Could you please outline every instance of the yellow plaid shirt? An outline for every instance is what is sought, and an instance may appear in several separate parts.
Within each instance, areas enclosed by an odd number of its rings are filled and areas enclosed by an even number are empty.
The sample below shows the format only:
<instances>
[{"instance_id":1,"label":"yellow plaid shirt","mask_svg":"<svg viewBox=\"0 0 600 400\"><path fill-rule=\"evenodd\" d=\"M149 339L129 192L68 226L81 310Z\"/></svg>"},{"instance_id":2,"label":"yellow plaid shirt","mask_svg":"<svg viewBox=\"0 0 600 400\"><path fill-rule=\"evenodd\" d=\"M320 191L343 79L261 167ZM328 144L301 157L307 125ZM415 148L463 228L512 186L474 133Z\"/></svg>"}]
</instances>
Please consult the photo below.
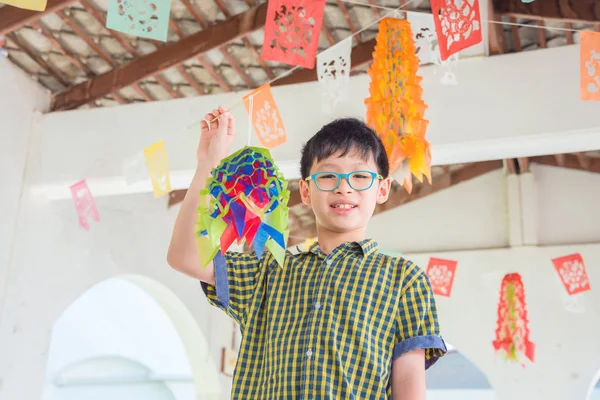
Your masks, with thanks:
<instances>
[{"instance_id":1,"label":"yellow plaid shirt","mask_svg":"<svg viewBox=\"0 0 600 400\"><path fill-rule=\"evenodd\" d=\"M406 352L416 349L426 349L426 369L447 351L439 332L435 301L427 276L418 266L402 258L383 255L377 251L377 243L371 240L344 243L326 256L315 242L308 251L297 254L287 253L284 268L280 267L270 253L266 251L259 262L255 254L233 253L219 254L215 260L216 286L201 283L209 302L222 309L240 325L243 337L233 380L232 399L313 399L391 399L391 362Z\"/></svg>"}]
</instances>

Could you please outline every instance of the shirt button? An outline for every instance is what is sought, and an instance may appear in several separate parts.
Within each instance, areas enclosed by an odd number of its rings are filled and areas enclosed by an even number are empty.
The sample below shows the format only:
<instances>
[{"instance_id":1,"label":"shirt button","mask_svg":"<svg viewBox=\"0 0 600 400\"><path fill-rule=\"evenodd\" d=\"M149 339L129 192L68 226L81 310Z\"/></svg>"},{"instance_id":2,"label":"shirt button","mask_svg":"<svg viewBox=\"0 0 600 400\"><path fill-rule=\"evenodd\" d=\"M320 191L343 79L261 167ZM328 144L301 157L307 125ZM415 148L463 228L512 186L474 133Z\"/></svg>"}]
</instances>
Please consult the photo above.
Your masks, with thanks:
<instances>
[{"instance_id":1,"label":"shirt button","mask_svg":"<svg viewBox=\"0 0 600 400\"><path fill-rule=\"evenodd\" d=\"M315 305L315 309L318 310L321 308L321 303L319 302L318 301Z\"/></svg>"},{"instance_id":2,"label":"shirt button","mask_svg":"<svg viewBox=\"0 0 600 400\"><path fill-rule=\"evenodd\" d=\"M307 358L311 358L313 353L312 352L311 350L308 350L306 353Z\"/></svg>"},{"instance_id":3,"label":"shirt button","mask_svg":"<svg viewBox=\"0 0 600 400\"><path fill-rule=\"evenodd\" d=\"M329 266L333 265L332 264L332 261L330 260L326 260L326 264Z\"/></svg>"}]
</instances>

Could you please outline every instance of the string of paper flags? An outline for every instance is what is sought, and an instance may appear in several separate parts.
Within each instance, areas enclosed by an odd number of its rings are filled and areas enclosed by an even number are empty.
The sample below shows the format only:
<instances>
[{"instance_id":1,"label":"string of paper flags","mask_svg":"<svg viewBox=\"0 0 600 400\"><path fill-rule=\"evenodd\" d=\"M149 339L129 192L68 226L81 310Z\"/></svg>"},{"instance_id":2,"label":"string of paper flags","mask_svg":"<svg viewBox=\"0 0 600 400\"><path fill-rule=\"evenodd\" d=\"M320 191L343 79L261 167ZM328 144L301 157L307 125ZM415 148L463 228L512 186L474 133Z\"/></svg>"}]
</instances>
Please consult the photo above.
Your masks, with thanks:
<instances>
[{"instance_id":1,"label":"string of paper flags","mask_svg":"<svg viewBox=\"0 0 600 400\"><path fill-rule=\"evenodd\" d=\"M262 57L295 66L241 98L250 116L251 124L262 146L271 149L286 142L286 130L269 85L302 67L316 68L319 81L323 88L324 108L331 110L348 95L352 38L375 24L381 23L376 40L377 48L369 73L371 80L370 98L366 99L367 121L383 140L395 170L393 176L410 192L413 175L420 181L425 176L430 181L430 150L425 134L428 121L423 117L427 107L421 100L421 79L416 73L419 63L433 60L442 65L456 59L458 52L482 41L481 22L494 22L480 19L478 0L463 1L459 8L454 2L432 0L432 14L403 10L412 0L396 8L376 6L391 11L342 41L317 54L317 47L326 0L306 1L300 5L294 0L269 0ZM585 100L600 100L600 33L581 31L581 98ZM166 150L162 141L143 151L156 198L171 191ZM156 34L161 13L151 0L144 1L144 8L136 8L129 4L129 0L111 0L117 5L110 9L122 16L134 11L150 16L152 24L137 20L144 28L144 34ZM415 42L424 39L429 46L437 40L438 45L429 60L416 60ZM412 31L411 25L416 23L414 16L428 14L435 27L436 37L428 26L416 32ZM390 18L391 14L406 13L407 21ZM382 120L394 121L394 129L385 128ZM395 71L382 71L385 65L397 66ZM353 0L342 0L350 3L366 5ZM391 81L384 72L393 72ZM451 73L447 80L456 83ZM375 90L384 86L388 92ZM389 63L398 57L400 63ZM398 43L402 43L401 49L396 48ZM76 186L83 191L86 186ZM459 18L450 17L459 14Z\"/></svg>"},{"instance_id":2,"label":"string of paper flags","mask_svg":"<svg viewBox=\"0 0 600 400\"><path fill-rule=\"evenodd\" d=\"M524 365L524 357L534 363L535 355L535 344L529 339L530 333L524 281L520 273L508 273L503 276L500 287L495 335L492 346L497 353L503 356L506 361L516 362ZM565 309L569 312L584 312L581 307L584 293L591 290L590 284L583 258L578 252L551 260L569 301L565 303ZM426 272L435 295L447 298L451 297L453 286L457 272L458 261L431 257L429 261Z\"/></svg>"}]
</instances>

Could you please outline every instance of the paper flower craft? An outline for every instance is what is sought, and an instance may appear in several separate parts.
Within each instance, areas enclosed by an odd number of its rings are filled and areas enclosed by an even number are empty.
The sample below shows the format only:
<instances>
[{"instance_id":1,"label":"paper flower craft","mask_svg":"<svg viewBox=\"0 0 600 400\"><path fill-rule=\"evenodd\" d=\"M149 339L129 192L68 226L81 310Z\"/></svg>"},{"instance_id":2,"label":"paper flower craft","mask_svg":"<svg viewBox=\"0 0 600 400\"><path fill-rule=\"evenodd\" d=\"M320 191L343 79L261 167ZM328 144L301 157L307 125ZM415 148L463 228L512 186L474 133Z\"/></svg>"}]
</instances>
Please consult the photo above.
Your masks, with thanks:
<instances>
[{"instance_id":1,"label":"paper flower craft","mask_svg":"<svg viewBox=\"0 0 600 400\"><path fill-rule=\"evenodd\" d=\"M203 268L219 253L224 254L235 241L239 244L244 242L253 248L260 259L265 247L269 249L279 264L283 266L287 241L289 233L287 225L289 193L287 182L272 160L270 153L266 148L246 147L221 161L220 165L212 171L205 188L201 193L201 204L198 210L198 220L195 227L196 241Z\"/></svg>"}]
</instances>

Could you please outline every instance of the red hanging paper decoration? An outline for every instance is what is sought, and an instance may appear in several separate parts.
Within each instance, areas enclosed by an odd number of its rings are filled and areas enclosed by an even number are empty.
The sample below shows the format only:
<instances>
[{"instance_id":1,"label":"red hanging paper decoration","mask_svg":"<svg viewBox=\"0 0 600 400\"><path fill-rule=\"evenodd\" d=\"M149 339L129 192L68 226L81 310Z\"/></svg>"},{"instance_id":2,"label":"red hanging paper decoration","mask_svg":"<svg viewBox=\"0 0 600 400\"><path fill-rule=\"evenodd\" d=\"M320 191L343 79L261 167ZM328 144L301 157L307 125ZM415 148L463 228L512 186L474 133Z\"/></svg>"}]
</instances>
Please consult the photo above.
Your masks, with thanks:
<instances>
[{"instance_id":1,"label":"red hanging paper decoration","mask_svg":"<svg viewBox=\"0 0 600 400\"><path fill-rule=\"evenodd\" d=\"M529 332L524 288L521 276L517 273L512 273L504 276L501 287L499 304L498 305L498 316L496 334L496 340L492 342L495 350L505 352L506 359L515 362L521 360L523 355L533 362L534 360L534 343L529 341Z\"/></svg>"},{"instance_id":2,"label":"red hanging paper decoration","mask_svg":"<svg viewBox=\"0 0 600 400\"><path fill-rule=\"evenodd\" d=\"M582 292L588 291L591 289L589 280L583 260L580 254L576 253L571 255L553 259L552 261L568 294L573 295Z\"/></svg>"},{"instance_id":3,"label":"red hanging paper decoration","mask_svg":"<svg viewBox=\"0 0 600 400\"><path fill-rule=\"evenodd\" d=\"M432 12L434 18L442 62L451 56L451 55L472 46L482 42L481 22L479 4L479 0L431 0Z\"/></svg>"},{"instance_id":4,"label":"red hanging paper decoration","mask_svg":"<svg viewBox=\"0 0 600 400\"><path fill-rule=\"evenodd\" d=\"M434 294L447 297L450 297L457 264L457 261L448 260L436 258L430 258L430 259L426 273L431 283Z\"/></svg>"},{"instance_id":5,"label":"red hanging paper decoration","mask_svg":"<svg viewBox=\"0 0 600 400\"><path fill-rule=\"evenodd\" d=\"M423 117L427 107L421 98L422 90L420 85L422 78L416 75L420 63L415 54L415 45L409 21L390 18L385 18L380 22L372 64L368 71L370 78L370 97L365 100L367 110L366 123L375 130L382 140L390 162L390 171L398 170L394 177L406 188L409 194L412 189L412 174L421 182L424 174L431 184L431 159L429 143L425 139L425 134L428 123Z\"/></svg>"},{"instance_id":6,"label":"red hanging paper decoration","mask_svg":"<svg viewBox=\"0 0 600 400\"><path fill-rule=\"evenodd\" d=\"M276 61L312 69L314 67L325 6L325 0L269 0L265 26L265 36L262 49L262 59Z\"/></svg>"}]
</instances>

